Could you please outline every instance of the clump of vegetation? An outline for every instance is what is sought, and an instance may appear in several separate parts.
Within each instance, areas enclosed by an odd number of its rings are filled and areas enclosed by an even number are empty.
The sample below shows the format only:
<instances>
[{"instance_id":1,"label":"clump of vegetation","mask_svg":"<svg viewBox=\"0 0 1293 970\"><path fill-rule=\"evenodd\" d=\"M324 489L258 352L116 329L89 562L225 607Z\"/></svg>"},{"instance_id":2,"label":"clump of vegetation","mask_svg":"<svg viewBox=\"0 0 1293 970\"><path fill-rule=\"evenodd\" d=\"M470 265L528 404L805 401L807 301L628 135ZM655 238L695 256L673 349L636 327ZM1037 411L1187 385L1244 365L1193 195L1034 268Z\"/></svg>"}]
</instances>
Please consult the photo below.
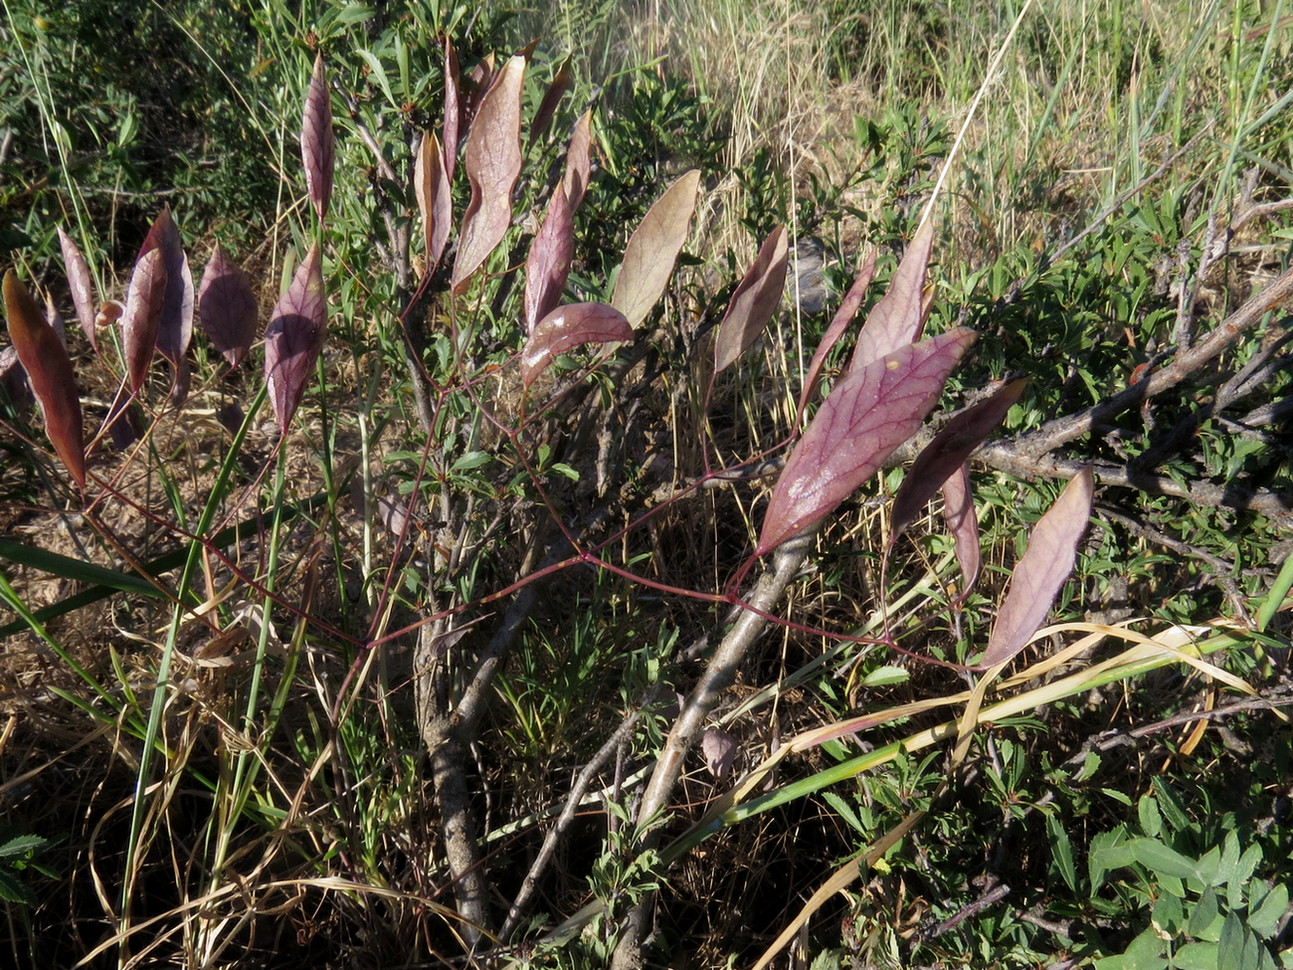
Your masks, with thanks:
<instances>
[{"instance_id":1,"label":"clump of vegetation","mask_svg":"<svg viewBox=\"0 0 1293 970\"><path fill-rule=\"evenodd\" d=\"M1144 967L1288 967L1287 610L1293 567L1279 536L1293 515L1283 416L1288 397L1285 64L1282 12L1213 5L1184 37L1116 4L1047 19L1027 2L1009 22L987 3L964 13L765 5L644 21L611 5L550 20L567 51L519 45L510 13L449 5L320 3L298 13L269 2L227 12L200 35L185 9L141 8L98 37L77 10L58 23L12 3L4 29L31 89L0 91L19 191L5 194L8 243L0 597L7 608L0 876L18 963L182 964L768 965L790 946L812 966L1017 965ZM185 87L166 74L58 84L95 46L130 32L198 66ZM209 195L186 200L191 154L147 154L185 141L236 100L229 150ZM75 165L76 106L100 97L137 113L131 136ZM785 73L717 73L715 23L750 49L780 49ZM164 188L146 217L97 205L90 180ZM850 114L836 100L870 84L889 96ZM1026 121L1027 138L1002 139L1005 118Z\"/></svg>"}]
</instances>

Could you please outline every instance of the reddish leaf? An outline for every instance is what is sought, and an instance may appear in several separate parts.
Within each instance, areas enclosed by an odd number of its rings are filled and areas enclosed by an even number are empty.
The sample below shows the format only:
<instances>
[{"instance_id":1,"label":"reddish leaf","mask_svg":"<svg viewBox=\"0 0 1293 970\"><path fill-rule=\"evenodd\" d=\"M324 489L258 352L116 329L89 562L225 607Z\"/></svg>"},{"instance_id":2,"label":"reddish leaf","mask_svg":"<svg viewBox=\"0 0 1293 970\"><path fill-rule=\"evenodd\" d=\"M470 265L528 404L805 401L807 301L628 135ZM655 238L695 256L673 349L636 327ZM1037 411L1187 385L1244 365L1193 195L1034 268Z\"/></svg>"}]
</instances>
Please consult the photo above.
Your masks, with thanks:
<instances>
[{"instance_id":1,"label":"reddish leaf","mask_svg":"<svg viewBox=\"0 0 1293 970\"><path fill-rule=\"evenodd\" d=\"M802 414L828 354L851 323L861 305L865 292L873 278L877 255L874 249L864 263L841 304L812 358L805 381L801 390L797 411Z\"/></svg>"},{"instance_id":2,"label":"reddish leaf","mask_svg":"<svg viewBox=\"0 0 1293 970\"><path fill-rule=\"evenodd\" d=\"M586 111L575 124L567 152L563 182L571 213L577 211L584 198L590 175L591 115L591 111Z\"/></svg>"},{"instance_id":3,"label":"reddish leaf","mask_svg":"<svg viewBox=\"0 0 1293 970\"><path fill-rule=\"evenodd\" d=\"M17 354L12 345L0 351L0 388L15 408L23 408L34 400L25 370L18 360Z\"/></svg>"},{"instance_id":4,"label":"reddish leaf","mask_svg":"<svg viewBox=\"0 0 1293 970\"><path fill-rule=\"evenodd\" d=\"M547 129L562 98L573 84L573 75L569 68L571 59L568 55L548 87L531 123L529 134L531 140Z\"/></svg>"},{"instance_id":5,"label":"reddish leaf","mask_svg":"<svg viewBox=\"0 0 1293 970\"><path fill-rule=\"evenodd\" d=\"M308 193L321 222L325 219L332 193L335 155L335 145L329 89L321 52L316 57L305 101L300 141Z\"/></svg>"},{"instance_id":6,"label":"reddish leaf","mask_svg":"<svg viewBox=\"0 0 1293 970\"><path fill-rule=\"evenodd\" d=\"M320 254L317 244L312 246L296 273L292 282L275 307L265 335L265 378L270 399L279 428L285 432L290 423L323 344L325 333L326 303L322 280Z\"/></svg>"},{"instance_id":7,"label":"reddish leaf","mask_svg":"<svg viewBox=\"0 0 1293 970\"><path fill-rule=\"evenodd\" d=\"M528 340L521 357L521 374L523 382L527 387L549 366L555 357L579 345L590 343L606 343L632 340L632 329L627 320L618 310L601 303L579 303L559 307L540 320Z\"/></svg>"},{"instance_id":8,"label":"reddish leaf","mask_svg":"<svg viewBox=\"0 0 1293 970\"><path fill-rule=\"evenodd\" d=\"M543 222L531 245L526 267L525 318L527 332L533 332L537 323L558 305L570 271L574 245L574 225L563 185L558 183L553 190Z\"/></svg>"},{"instance_id":9,"label":"reddish leaf","mask_svg":"<svg viewBox=\"0 0 1293 970\"><path fill-rule=\"evenodd\" d=\"M894 275L884 297L873 307L858 337L849 369L855 369L887 355L917 339L923 322L922 299L925 276L933 241L932 220L926 222L918 229Z\"/></svg>"},{"instance_id":10,"label":"reddish leaf","mask_svg":"<svg viewBox=\"0 0 1293 970\"><path fill-rule=\"evenodd\" d=\"M54 331L65 350L67 344L65 326L58 312L52 296L47 291L46 296L45 318L48 324Z\"/></svg>"},{"instance_id":11,"label":"reddish leaf","mask_svg":"<svg viewBox=\"0 0 1293 970\"><path fill-rule=\"evenodd\" d=\"M128 286L125 303L120 319L125 360L131 392L138 394L144 383L158 342L159 323L165 302L167 287L167 273L163 252L158 248L149 248L136 261Z\"/></svg>"},{"instance_id":12,"label":"reddish leaf","mask_svg":"<svg viewBox=\"0 0 1293 970\"><path fill-rule=\"evenodd\" d=\"M722 779L730 773L738 750L736 739L729 733L719 728L710 726L702 734L701 747L708 769L715 778Z\"/></svg>"},{"instance_id":13,"label":"reddish leaf","mask_svg":"<svg viewBox=\"0 0 1293 970\"><path fill-rule=\"evenodd\" d=\"M714 374L718 373L731 364L751 346L769 322L783 295L788 261L787 235L784 227L778 227L765 239L754 262L735 291L720 325L715 345Z\"/></svg>"},{"instance_id":14,"label":"reddish leaf","mask_svg":"<svg viewBox=\"0 0 1293 970\"><path fill-rule=\"evenodd\" d=\"M1088 525L1093 499L1093 473L1089 465L1074 477L1053 505L1034 527L1024 554L1015 566L1004 601L999 611L981 662L983 667L991 667L1009 660L1022 649L1044 620L1060 587L1072 572L1078 541Z\"/></svg>"},{"instance_id":15,"label":"reddish leaf","mask_svg":"<svg viewBox=\"0 0 1293 970\"><path fill-rule=\"evenodd\" d=\"M155 249L160 251L166 275L166 281L162 307L157 326L156 350L178 369L191 341L194 297L193 281L187 258L183 250L179 233L167 205L153 224L141 248L141 255Z\"/></svg>"},{"instance_id":16,"label":"reddish leaf","mask_svg":"<svg viewBox=\"0 0 1293 970\"><path fill-rule=\"evenodd\" d=\"M76 483L84 491L86 480L82 415L71 362L61 340L45 319L38 305L11 269L4 277L3 292L9 334L18 359L26 371L31 388L43 412L47 434L54 449Z\"/></svg>"},{"instance_id":17,"label":"reddish leaf","mask_svg":"<svg viewBox=\"0 0 1293 970\"><path fill-rule=\"evenodd\" d=\"M463 120L463 107L460 96L459 80L460 74L459 62L450 40L446 37L445 42L444 91L443 148L444 168L447 180L452 182L456 165L461 127Z\"/></svg>"},{"instance_id":18,"label":"reddish leaf","mask_svg":"<svg viewBox=\"0 0 1293 970\"><path fill-rule=\"evenodd\" d=\"M482 106L483 100L494 82L496 76L495 67L495 55L491 52L483 57L466 75L462 92L465 96L462 100L462 131L467 131L474 122Z\"/></svg>"},{"instance_id":19,"label":"reddish leaf","mask_svg":"<svg viewBox=\"0 0 1293 970\"><path fill-rule=\"evenodd\" d=\"M944 521L954 541L954 548L963 578L963 593L968 592L976 582L981 568L981 555L977 515L972 498L967 464L962 465L958 472L954 473L943 483L942 490L944 501Z\"/></svg>"},{"instance_id":20,"label":"reddish leaf","mask_svg":"<svg viewBox=\"0 0 1293 970\"><path fill-rule=\"evenodd\" d=\"M448 240L452 219L452 202L449 179L444 166L446 159L442 154L439 142L431 132L425 132L418 156L415 178L415 191L424 229L425 275L433 274Z\"/></svg>"},{"instance_id":21,"label":"reddish leaf","mask_svg":"<svg viewBox=\"0 0 1293 970\"><path fill-rule=\"evenodd\" d=\"M885 459L914 433L938 399L948 375L977 337L972 330L961 328L904 348L847 374L830 393L788 459L768 505L756 555L762 555L821 520L880 468Z\"/></svg>"},{"instance_id":22,"label":"reddish leaf","mask_svg":"<svg viewBox=\"0 0 1293 970\"><path fill-rule=\"evenodd\" d=\"M647 213L627 244L611 303L622 312L633 328L640 324L662 296L677 257L687 237L689 224L695 208L700 175L699 170L691 170L674 182Z\"/></svg>"},{"instance_id":23,"label":"reddish leaf","mask_svg":"<svg viewBox=\"0 0 1293 970\"><path fill-rule=\"evenodd\" d=\"M80 326L93 348L97 351L97 335L95 323L97 302L95 296L91 275L87 264L79 249L69 235L59 226L58 231L59 239L72 298Z\"/></svg>"},{"instance_id":24,"label":"reddish leaf","mask_svg":"<svg viewBox=\"0 0 1293 970\"><path fill-rule=\"evenodd\" d=\"M202 325L209 338L232 368L236 368L249 350L255 336L258 308L255 296L239 265L226 257L218 243L205 269L199 292L199 306Z\"/></svg>"},{"instance_id":25,"label":"reddish leaf","mask_svg":"<svg viewBox=\"0 0 1293 970\"><path fill-rule=\"evenodd\" d=\"M1018 401L1026 383L1025 378L1006 384L989 397L953 416L915 459L896 496L892 505L889 546L893 544L945 482L964 464L971 454L1003 420L1010 407Z\"/></svg>"},{"instance_id":26,"label":"reddish leaf","mask_svg":"<svg viewBox=\"0 0 1293 970\"><path fill-rule=\"evenodd\" d=\"M471 186L471 199L463 221L457 256L451 278L453 293L462 293L470 277L484 262L502 240L511 222L511 192L521 168L522 158L520 148L521 96L526 60L518 54L510 59L483 100L466 142L464 164Z\"/></svg>"},{"instance_id":27,"label":"reddish leaf","mask_svg":"<svg viewBox=\"0 0 1293 970\"><path fill-rule=\"evenodd\" d=\"M108 432L117 450L124 450L136 442L140 436L137 408L125 382L124 382L118 389L104 420L102 429Z\"/></svg>"}]
</instances>

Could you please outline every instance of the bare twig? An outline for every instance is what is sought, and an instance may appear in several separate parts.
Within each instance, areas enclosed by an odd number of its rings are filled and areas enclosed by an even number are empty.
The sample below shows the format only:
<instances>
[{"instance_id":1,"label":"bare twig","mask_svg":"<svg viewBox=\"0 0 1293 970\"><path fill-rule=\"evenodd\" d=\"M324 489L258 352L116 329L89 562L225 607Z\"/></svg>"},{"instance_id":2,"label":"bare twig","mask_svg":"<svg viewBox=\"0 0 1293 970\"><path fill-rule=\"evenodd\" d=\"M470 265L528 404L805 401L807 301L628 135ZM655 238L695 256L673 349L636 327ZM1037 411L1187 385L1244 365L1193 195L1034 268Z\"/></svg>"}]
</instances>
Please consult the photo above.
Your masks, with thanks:
<instances>
[{"instance_id":1,"label":"bare twig","mask_svg":"<svg viewBox=\"0 0 1293 970\"><path fill-rule=\"evenodd\" d=\"M535 891L539 879L554 855L558 841L568 827L594 778L603 765L630 736L646 707L638 707L630 712L579 774L572 787L564 808L555 824L548 832L540 849L524 879L521 888L512 904L500 934L501 939L506 940L516 928ZM662 685L658 682L653 693L658 694Z\"/></svg>"},{"instance_id":2,"label":"bare twig","mask_svg":"<svg viewBox=\"0 0 1293 970\"><path fill-rule=\"evenodd\" d=\"M1038 458L1077 438L1089 433L1114 417L1178 385L1222 353L1270 312L1293 296L1293 268L1286 271L1265 289L1252 297L1204 338L1187 350L1182 350L1163 367L1105 401L1080 412L1055 419L1037 431L1019 438L1015 449L1019 455Z\"/></svg>"},{"instance_id":3,"label":"bare twig","mask_svg":"<svg viewBox=\"0 0 1293 970\"><path fill-rule=\"evenodd\" d=\"M674 723L638 809L637 820L639 831L646 830L639 845L644 852L659 844L660 827L646 827L666 809L683 769L685 758L704 728L705 720L720 698L722 692L733 682L736 671L751 646L768 623L766 616L772 610L799 569L815 538L816 530L810 530L787 542L774 552L772 565L760 577L746 602L751 608L744 611L716 649L705 671ZM646 894L626 918L612 964L615 970L633 970L641 966L641 945L654 902L654 894Z\"/></svg>"},{"instance_id":4,"label":"bare twig","mask_svg":"<svg viewBox=\"0 0 1293 970\"><path fill-rule=\"evenodd\" d=\"M1250 510L1275 519L1293 518L1293 495L1246 489L1234 484L1221 485L1198 481L1183 484L1169 477L1109 464L1094 464L1093 469L1098 483L1188 500L1194 505L1216 508L1236 508ZM991 441L973 455L974 459L1000 471L1022 478L1048 477L1070 479L1091 463L1087 461L1061 459L1047 455L1032 457L1017 450L1015 440Z\"/></svg>"}]
</instances>

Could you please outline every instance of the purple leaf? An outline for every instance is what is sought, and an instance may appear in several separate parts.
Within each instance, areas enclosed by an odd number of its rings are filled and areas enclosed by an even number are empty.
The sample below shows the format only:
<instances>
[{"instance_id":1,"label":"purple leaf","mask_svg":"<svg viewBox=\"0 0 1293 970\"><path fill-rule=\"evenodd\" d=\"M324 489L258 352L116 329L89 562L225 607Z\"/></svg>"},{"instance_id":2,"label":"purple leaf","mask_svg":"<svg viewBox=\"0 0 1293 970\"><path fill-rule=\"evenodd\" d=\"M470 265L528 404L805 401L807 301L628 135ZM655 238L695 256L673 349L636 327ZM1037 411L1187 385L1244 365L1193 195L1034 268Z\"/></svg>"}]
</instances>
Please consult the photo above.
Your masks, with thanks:
<instances>
[{"instance_id":1,"label":"purple leaf","mask_svg":"<svg viewBox=\"0 0 1293 970\"><path fill-rule=\"evenodd\" d=\"M179 233L167 205L153 224L141 248L141 255L155 249L161 252L166 280L162 309L158 320L156 350L177 369L191 342L193 317L194 291L191 271L183 249Z\"/></svg>"},{"instance_id":2,"label":"purple leaf","mask_svg":"<svg viewBox=\"0 0 1293 970\"><path fill-rule=\"evenodd\" d=\"M83 493L86 482L82 412L76 388L73 367L62 342L23 283L11 269L4 275L3 294L8 328L14 351L27 373L29 383L43 413L47 435L55 451Z\"/></svg>"},{"instance_id":3,"label":"purple leaf","mask_svg":"<svg viewBox=\"0 0 1293 970\"><path fill-rule=\"evenodd\" d=\"M312 246L296 273L292 282L275 307L265 335L265 378L270 399L279 428L285 432L290 423L323 344L325 333L326 301L322 282L320 253L317 244Z\"/></svg>"},{"instance_id":4,"label":"purple leaf","mask_svg":"<svg viewBox=\"0 0 1293 970\"><path fill-rule=\"evenodd\" d=\"M481 103L466 142L464 164L471 186L471 197L463 222L457 255L451 279L453 293L462 294L471 276L484 262L502 240L511 222L511 193L522 164L519 135L521 119L521 97L526 62L524 56L518 55L509 59Z\"/></svg>"},{"instance_id":5,"label":"purple leaf","mask_svg":"<svg viewBox=\"0 0 1293 970\"><path fill-rule=\"evenodd\" d=\"M226 257L218 243L205 269L199 291L199 307L202 326L211 341L228 362L231 368L236 368L248 352L255 336L258 309L256 299L246 278L238 264Z\"/></svg>"},{"instance_id":6,"label":"purple leaf","mask_svg":"<svg viewBox=\"0 0 1293 970\"><path fill-rule=\"evenodd\" d=\"M540 321L527 341L521 357L521 377L527 388L557 356L577 346L588 343L604 343L632 340L632 329L625 317L615 308L599 303L582 303L559 306Z\"/></svg>"},{"instance_id":7,"label":"purple leaf","mask_svg":"<svg viewBox=\"0 0 1293 970\"><path fill-rule=\"evenodd\" d=\"M973 331L960 328L899 350L863 367L851 370L832 390L792 452L772 494L765 516L756 555L762 555L818 522L876 472L893 450L913 435L938 399L947 377L977 337Z\"/></svg>"},{"instance_id":8,"label":"purple leaf","mask_svg":"<svg viewBox=\"0 0 1293 970\"><path fill-rule=\"evenodd\" d=\"M51 293L46 292L46 298L45 317L48 324L54 331L65 351L67 345L65 325L57 310Z\"/></svg>"},{"instance_id":9,"label":"purple leaf","mask_svg":"<svg viewBox=\"0 0 1293 970\"><path fill-rule=\"evenodd\" d=\"M962 465L958 472L953 473L943 484L942 491L944 502L944 521L954 541L954 548L963 579L962 594L968 592L976 583L981 567L981 555L977 515L971 495L968 465Z\"/></svg>"},{"instance_id":10,"label":"purple leaf","mask_svg":"<svg viewBox=\"0 0 1293 970\"><path fill-rule=\"evenodd\" d=\"M927 265L932 250L933 236L932 219L920 226L896 271L885 294L872 309L858 337L850 367L855 369L887 355L917 339L924 320L922 298Z\"/></svg>"},{"instance_id":11,"label":"purple leaf","mask_svg":"<svg viewBox=\"0 0 1293 970\"><path fill-rule=\"evenodd\" d=\"M1034 527L1025 552L1014 568L1004 601L999 611L981 662L982 667L992 667L1009 660L1022 649L1040 626L1050 609L1055 596L1072 571L1078 541L1088 525L1092 506L1094 482L1092 469L1088 465L1073 478L1054 504Z\"/></svg>"},{"instance_id":12,"label":"purple leaf","mask_svg":"<svg viewBox=\"0 0 1293 970\"><path fill-rule=\"evenodd\" d=\"M0 351L0 388L15 408L22 408L35 401L25 369L18 359L16 351L12 345Z\"/></svg>"},{"instance_id":13,"label":"purple leaf","mask_svg":"<svg viewBox=\"0 0 1293 970\"><path fill-rule=\"evenodd\" d=\"M425 275L433 273L443 253L448 240L452 219L452 201L449 178L444 167L446 159L442 154L439 142L431 132L425 132L419 153L415 177L415 191L424 229Z\"/></svg>"},{"instance_id":14,"label":"purple leaf","mask_svg":"<svg viewBox=\"0 0 1293 970\"><path fill-rule=\"evenodd\" d=\"M100 434L106 430L109 434L117 450L126 450L140 438L139 423L136 416L137 408L125 382L118 389L105 417Z\"/></svg>"},{"instance_id":15,"label":"purple leaf","mask_svg":"<svg viewBox=\"0 0 1293 970\"><path fill-rule=\"evenodd\" d=\"M135 263L127 289L125 304L120 319L124 352L130 390L137 395L144 383L157 345L159 324L164 306L167 287L167 272L162 249L149 247Z\"/></svg>"},{"instance_id":16,"label":"purple leaf","mask_svg":"<svg viewBox=\"0 0 1293 970\"><path fill-rule=\"evenodd\" d=\"M573 84L573 75L570 69L571 58L569 55L559 68L544 95L532 121L529 134L531 140L547 129L562 98Z\"/></svg>"},{"instance_id":17,"label":"purple leaf","mask_svg":"<svg viewBox=\"0 0 1293 970\"><path fill-rule=\"evenodd\" d=\"M495 79L495 55L491 52L483 57L467 74L460 91L462 102L462 119L460 132L467 132L475 121L483 102Z\"/></svg>"},{"instance_id":18,"label":"purple leaf","mask_svg":"<svg viewBox=\"0 0 1293 970\"><path fill-rule=\"evenodd\" d=\"M542 225L532 242L526 265L525 318L527 332L533 332L537 323L558 305L570 271L574 245L574 226L564 187L559 182L553 190Z\"/></svg>"},{"instance_id":19,"label":"purple leaf","mask_svg":"<svg viewBox=\"0 0 1293 970\"><path fill-rule=\"evenodd\" d=\"M730 773L737 753L736 739L729 733L719 728L710 726L702 733L701 748L709 771L717 779L721 779Z\"/></svg>"},{"instance_id":20,"label":"purple leaf","mask_svg":"<svg viewBox=\"0 0 1293 970\"><path fill-rule=\"evenodd\" d=\"M923 509L933 496L1002 421L1011 406L1017 402L1027 382L1022 379L1006 384L989 397L953 416L915 459L893 502L890 527L890 547Z\"/></svg>"},{"instance_id":21,"label":"purple leaf","mask_svg":"<svg viewBox=\"0 0 1293 970\"><path fill-rule=\"evenodd\" d=\"M735 291L720 325L715 345L715 375L739 358L755 341L771 319L782 297L788 262L787 234L784 227L777 227L764 242L754 262Z\"/></svg>"},{"instance_id":22,"label":"purple leaf","mask_svg":"<svg viewBox=\"0 0 1293 970\"><path fill-rule=\"evenodd\" d=\"M811 361L798 403L798 412L802 414L817 381L827 356L855 317L874 274L877 255L874 249L863 265L846 295L821 341Z\"/></svg>"},{"instance_id":23,"label":"purple leaf","mask_svg":"<svg viewBox=\"0 0 1293 970\"><path fill-rule=\"evenodd\" d=\"M641 323L663 294L677 257L687 237L690 221L695 208L700 175L699 170L691 170L674 182L647 213L627 244L611 303L622 312L633 328Z\"/></svg>"},{"instance_id":24,"label":"purple leaf","mask_svg":"<svg viewBox=\"0 0 1293 970\"><path fill-rule=\"evenodd\" d=\"M72 299L80 326L92 346L97 352L97 333L95 323L97 302L95 296L91 275L85 259L72 239L60 226L58 230L60 245L64 261Z\"/></svg>"},{"instance_id":25,"label":"purple leaf","mask_svg":"<svg viewBox=\"0 0 1293 970\"><path fill-rule=\"evenodd\" d=\"M577 211L584 198L590 175L591 111L586 111L575 124L567 152L563 183L567 196L569 207L572 214Z\"/></svg>"},{"instance_id":26,"label":"purple leaf","mask_svg":"<svg viewBox=\"0 0 1293 970\"><path fill-rule=\"evenodd\" d=\"M300 141L308 193L320 220L325 220L332 192L335 155L335 138L333 130L329 88L321 52L316 57L305 101Z\"/></svg>"},{"instance_id":27,"label":"purple leaf","mask_svg":"<svg viewBox=\"0 0 1293 970\"><path fill-rule=\"evenodd\" d=\"M459 80L460 74L459 63L451 41L446 37L444 47L445 52L444 85L443 152L444 165L447 181L452 182L456 165L461 127L463 122L463 106L460 96Z\"/></svg>"}]
</instances>

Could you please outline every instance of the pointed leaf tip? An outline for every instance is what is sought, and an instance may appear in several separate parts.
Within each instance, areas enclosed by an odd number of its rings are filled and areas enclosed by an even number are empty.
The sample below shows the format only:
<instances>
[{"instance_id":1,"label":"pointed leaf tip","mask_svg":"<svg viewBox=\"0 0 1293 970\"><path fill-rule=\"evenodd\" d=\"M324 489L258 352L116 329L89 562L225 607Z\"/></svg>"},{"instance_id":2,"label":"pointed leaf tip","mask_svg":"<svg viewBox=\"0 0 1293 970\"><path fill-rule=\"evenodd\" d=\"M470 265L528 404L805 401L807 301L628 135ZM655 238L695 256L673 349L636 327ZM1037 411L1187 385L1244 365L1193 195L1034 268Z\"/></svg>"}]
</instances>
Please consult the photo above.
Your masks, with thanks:
<instances>
[{"instance_id":1,"label":"pointed leaf tip","mask_svg":"<svg viewBox=\"0 0 1293 970\"><path fill-rule=\"evenodd\" d=\"M521 105L526 59L516 54L500 71L482 100L469 132L464 149L464 165L471 187L471 198L463 220L458 251L451 277L452 290L456 295L463 292L472 276L501 242L511 222L511 194L522 165L520 142Z\"/></svg>"},{"instance_id":2,"label":"pointed leaf tip","mask_svg":"<svg viewBox=\"0 0 1293 970\"><path fill-rule=\"evenodd\" d=\"M976 338L975 332L959 327L850 371L832 390L792 452L775 487L767 509L756 554L762 555L818 522L874 474L893 451L914 434L939 397L948 376Z\"/></svg>"},{"instance_id":3,"label":"pointed leaf tip","mask_svg":"<svg viewBox=\"0 0 1293 970\"><path fill-rule=\"evenodd\" d=\"M425 257L425 275L433 274L443 253L448 240L452 219L452 201L449 179L445 169L445 159L438 139L430 132L425 132L417 160L415 179L415 192L422 220Z\"/></svg>"},{"instance_id":4,"label":"pointed leaf tip","mask_svg":"<svg viewBox=\"0 0 1293 970\"><path fill-rule=\"evenodd\" d=\"M243 272L237 263L227 258L218 243L205 269L199 291L199 310L202 326L208 337L232 368L236 368L248 352L255 337L258 310L256 298Z\"/></svg>"},{"instance_id":5,"label":"pointed leaf tip","mask_svg":"<svg viewBox=\"0 0 1293 970\"><path fill-rule=\"evenodd\" d=\"M734 293L720 325L716 340L714 374L720 372L740 357L755 341L770 321L782 297L789 260L787 234L784 227L777 227L762 244L755 260Z\"/></svg>"},{"instance_id":6,"label":"pointed leaf tip","mask_svg":"<svg viewBox=\"0 0 1293 970\"><path fill-rule=\"evenodd\" d=\"M570 271L574 246L574 224L564 185L559 182L554 188L542 223L532 242L526 264L525 319L527 332L533 332L537 324L559 304Z\"/></svg>"},{"instance_id":7,"label":"pointed leaf tip","mask_svg":"<svg viewBox=\"0 0 1293 970\"><path fill-rule=\"evenodd\" d=\"M335 138L333 130L329 87L321 53L316 56L306 97L300 137L303 163L309 196L321 222L325 219L332 193L335 157Z\"/></svg>"},{"instance_id":8,"label":"pointed leaf tip","mask_svg":"<svg viewBox=\"0 0 1293 970\"><path fill-rule=\"evenodd\" d=\"M55 451L83 493L86 482L82 411L76 390L74 369L61 340L26 287L10 269L3 279L3 295L8 329L15 353L26 371L32 391L40 405L45 420L46 432Z\"/></svg>"},{"instance_id":9,"label":"pointed leaf tip","mask_svg":"<svg viewBox=\"0 0 1293 970\"><path fill-rule=\"evenodd\" d=\"M1015 566L1005 598L999 611L981 662L982 667L992 667L1009 660L1023 648L1043 622L1060 588L1073 569L1078 542L1088 525L1093 501L1094 481L1092 468L1088 465L1072 479L1053 505L1034 526L1026 551Z\"/></svg>"},{"instance_id":10,"label":"pointed leaf tip","mask_svg":"<svg viewBox=\"0 0 1293 970\"><path fill-rule=\"evenodd\" d=\"M887 355L917 339L924 321L924 283L933 243L933 228L931 219L919 227L894 274L886 293L873 307L858 337L850 367L855 368Z\"/></svg>"},{"instance_id":11,"label":"pointed leaf tip","mask_svg":"<svg viewBox=\"0 0 1293 970\"><path fill-rule=\"evenodd\" d=\"M177 227L167 204L155 221L141 248L141 256L152 250L160 251L165 273L165 282L161 309L157 323L156 350L178 370L191 341L194 309L194 289L192 275Z\"/></svg>"},{"instance_id":12,"label":"pointed leaf tip","mask_svg":"<svg viewBox=\"0 0 1293 970\"><path fill-rule=\"evenodd\" d=\"M1010 407L1017 402L1026 384L1026 378L1005 384L989 397L953 416L915 459L894 500L891 512L890 546L915 519L933 496L956 472L1004 418Z\"/></svg>"},{"instance_id":13,"label":"pointed leaf tip","mask_svg":"<svg viewBox=\"0 0 1293 970\"><path fill-rule=\"evenodd\" d=\"M124 354L131 391L137 394L145 382L158 342L158 333L166 295L168 278L164 252L155 246L144 251L134 266L127 289L125 304L120 316Z\"/></svg>"},{"instance_id":14,"label":"pointed leaf tip","mask_svg":"<svg viewBox=\"0 0 1293 970\"><path fill-rule=\"evenodd\" d=\"M663 294L678 255L687 237L691 219L695 209L700 176L699 170L691 170L674 182L647 213L627 244L611 303L624 314L633 328L639 325L647 316Z\"/></svg>"},{"instance_id":15,"label":"pointed leaf tip","mask_svg":"<svg viewBox=\"0 0 1293 970\"><path fill-rule=\"evenodd\" d=\"M97 303L92 280L88 265L78 247L61 226L57 229L72 299L80 325L92 347L97 350L97 333L95 324Z\"/></svg>"},{"instance_id":16,"label":"pointed leaf tip","mask_svg":"<svg viewBox=\"0 0 1293 970\"><path fill-rule=\"evenodd\" d=\"M291 284L277 302L265 335L265 377L271 403L280 429L285 432L291 421L323 345L326 321L326 302L321 272L321 260L318 246L314 244L298 269Z\"/></svg>"}]
</instances>

